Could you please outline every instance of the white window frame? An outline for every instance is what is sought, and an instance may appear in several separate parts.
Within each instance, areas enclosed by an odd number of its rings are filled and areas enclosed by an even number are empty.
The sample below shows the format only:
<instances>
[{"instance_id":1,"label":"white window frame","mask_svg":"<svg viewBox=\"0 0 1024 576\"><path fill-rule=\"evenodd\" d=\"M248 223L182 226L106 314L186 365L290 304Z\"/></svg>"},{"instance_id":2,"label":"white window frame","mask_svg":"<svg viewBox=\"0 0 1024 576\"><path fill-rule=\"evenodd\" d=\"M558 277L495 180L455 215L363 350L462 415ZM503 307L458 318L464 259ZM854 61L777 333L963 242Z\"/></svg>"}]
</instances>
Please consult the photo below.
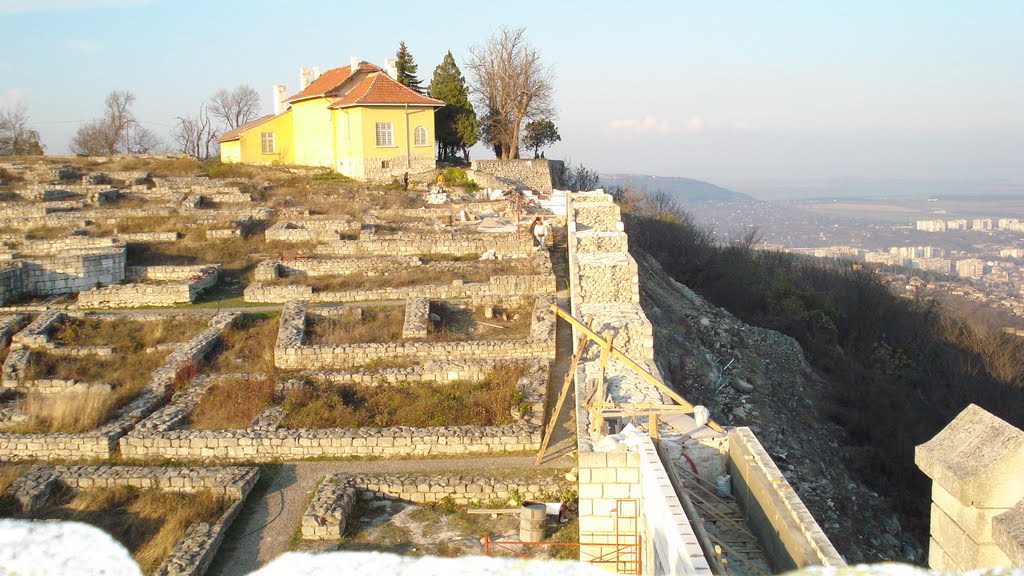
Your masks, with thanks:
<instances>
[{"instance_id":1,"label":"white window frame","mask_svg":"<svg viewBox=\"0 0 1024 576\"><path fill-rule=\"evenodd\" d=\"M376 147L394 147L394 132L393 123L389 122L376 122L375 130L376 134Z\"/></svg>"},{"instance_id":2,"label":"white window frame","mask_svg":"<svg viewBox=\"0 0 1024 576\"><path fill-rule=\"evenodd\" d=\"M426 128L422 126L417 126L414 130L414 146L429 146L428 139L428 133Z\"/></svg>"},{"instance_id":3,"label":"white window frame","mask_svg":"<svg viewBox=\"0 0 1024 576\"><path fill-rule=\"evenodd\" d=\"M275 134L272 132L261 132L261 154L274 154L276 151L276 143Z\"/></svg>"}]
</instances>

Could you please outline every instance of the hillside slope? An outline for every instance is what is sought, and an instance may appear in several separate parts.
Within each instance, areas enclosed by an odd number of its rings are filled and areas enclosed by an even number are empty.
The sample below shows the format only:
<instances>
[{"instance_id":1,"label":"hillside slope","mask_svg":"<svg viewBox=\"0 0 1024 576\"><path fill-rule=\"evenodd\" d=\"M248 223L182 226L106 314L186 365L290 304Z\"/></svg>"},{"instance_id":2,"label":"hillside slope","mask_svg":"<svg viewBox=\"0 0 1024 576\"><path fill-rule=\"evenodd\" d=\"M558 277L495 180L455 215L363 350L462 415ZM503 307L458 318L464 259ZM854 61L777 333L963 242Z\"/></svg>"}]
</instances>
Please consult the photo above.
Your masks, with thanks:
<instances>
[{"instance_id":1,"label":"hillside slope","mask_svg":"<svg viewBox=\"0 0 1024 576\"><path fill-rule=\"evenodd\" d=\"M716 201L720 202L735 201L755 201L752 197L705 181L682 177L664 177L639 174L600 174L602 185L625 187L648 193L663 192L679 202L695 202Z\"/></svg>"},{"instance_id":2,"label":"hillside slope","mask_svg":"<svg viewBox=\"0 0 1024 576\"><path fill-rule=\"evenodd\" d=\"M827 383L807 364L797 341L777 332L744 324L729 313L708 303L699 295L668 276L651 256L633 249L640 271L641 302L654 327L656 360L663 372L689 401L708 406L714 418L726 425L751 427L838 550L852 563L896 560L923 563L925 547L920 525L903 530L891 504L868 488L843 464L842 431L824 417L816 402Z\"/></svg>"}]
</instances>

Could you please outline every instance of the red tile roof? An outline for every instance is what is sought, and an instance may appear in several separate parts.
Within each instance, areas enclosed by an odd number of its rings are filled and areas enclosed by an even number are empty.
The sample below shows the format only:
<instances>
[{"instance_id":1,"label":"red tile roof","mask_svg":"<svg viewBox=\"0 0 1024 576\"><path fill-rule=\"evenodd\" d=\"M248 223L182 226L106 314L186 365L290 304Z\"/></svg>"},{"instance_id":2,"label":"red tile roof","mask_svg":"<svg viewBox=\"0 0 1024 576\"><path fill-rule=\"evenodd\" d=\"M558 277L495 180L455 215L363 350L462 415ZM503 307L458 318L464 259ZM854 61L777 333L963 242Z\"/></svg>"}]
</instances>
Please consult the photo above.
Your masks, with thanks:
<instances>
[{"instance_id":1,"label":"red tile roof","mask_svg":"<svg viewBox=\"0 0 1024 576\"><path fill-rule=\"evenodd\" d=\"M446 104L442 101L421 95L404 85L394 80L379 70L369 74L353 87L343 96L333 101L329 108L341 108L353 106L374 105L399 105L403 104L441 107Z\"/></svg>"},{"instance_id":2,"label":"red tile roof","mask_svg":"<svg viewBox=\"0 0 1024 576\"><path fill-rule=\"evenodd\" d=\"M238 139L242 132L259 125L275 117L275 114L269 114L238 127L223 134L218 140L220 142L225 142Z\"/></svg>"},{"instance_id":3,"label":"red tile roof","mask_svg":"<svg viewBox=\"0 0 1024 576\"><path fill-rule=\"evenodd\" d=\"M306 88L286 99L285 102L291 102L321 96L343 84L351 75L351 66L344 66L336 68L330 69L324 72L310 83ZM379 70L379 68L369 63L361 63L356 70Z\"/></svg>"}]
</instances>

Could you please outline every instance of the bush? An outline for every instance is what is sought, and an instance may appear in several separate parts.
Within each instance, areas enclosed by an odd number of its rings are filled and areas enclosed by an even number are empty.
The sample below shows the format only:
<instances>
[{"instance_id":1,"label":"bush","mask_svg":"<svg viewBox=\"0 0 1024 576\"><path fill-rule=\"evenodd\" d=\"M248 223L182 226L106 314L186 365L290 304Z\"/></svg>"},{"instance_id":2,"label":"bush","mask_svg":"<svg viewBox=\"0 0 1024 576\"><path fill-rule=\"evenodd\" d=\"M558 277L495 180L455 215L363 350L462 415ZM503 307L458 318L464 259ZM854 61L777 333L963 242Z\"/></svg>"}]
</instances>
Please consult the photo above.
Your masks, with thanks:
<instances>
[{"instance_id":1,"label":"bush","mask_svg":"<svg viewBox=\"0 0 1024 576\"><path fill-rule=\"evenodd\" d=\"M351 182L352 179L336 171L324 171L322 172L318 172L311 176L311 179L315 181L326 182Z\"/></svg>"},{"instance_id":2,"label":"bush","mask_svg":"<svg viewBox=\"0 0 1024 576\"><path fill-rule=\"evenodd\" d=\"M847 261L817 259L779 252L754 250L748 243L716 244L708 230L696 225L690 216L676 207L651 198L624 202L624 219L632 251L652 255L671 276L747 323L780 331L798 340L811 364L831 380L821 409L846 431L849 442L875 457L853 464L862 466L856 472L868 483L890 495L905 514L919 518L927 514L929 482L914 466L914 447L930 439L970 403L976 403L1014 425L1024 425L1024 342L979 325L977 318L963 317L928 300L907 300L893 295L874 273Z\"/></svg>"},{"instance_id":3,"label":"bush","mask_svg":"<svg viewBox=\"0 0 1024 576\"><path fill-rule=\"evenodd\" d=\"M443 170L445 185L458 186L463 188L468 191L475 191L480 189L479 185L475 182L469 179L465 169L458 167L448 167Z\"/></svg>"}]
</instances>

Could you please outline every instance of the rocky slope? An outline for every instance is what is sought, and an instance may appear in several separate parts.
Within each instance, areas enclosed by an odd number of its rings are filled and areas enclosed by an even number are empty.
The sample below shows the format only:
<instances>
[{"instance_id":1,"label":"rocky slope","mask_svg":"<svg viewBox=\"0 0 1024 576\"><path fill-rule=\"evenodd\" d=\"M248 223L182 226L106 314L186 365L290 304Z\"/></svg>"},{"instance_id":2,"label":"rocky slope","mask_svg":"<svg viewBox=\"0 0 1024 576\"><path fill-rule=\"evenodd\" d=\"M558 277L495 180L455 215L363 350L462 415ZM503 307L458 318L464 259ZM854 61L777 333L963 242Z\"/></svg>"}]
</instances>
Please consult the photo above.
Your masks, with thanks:
<instances>
[{"instance_id":1,"label":"rocky slope","mask_svg":"<svg viewBox=\"0 0 1024 576\"><path fill-rule=\"evenodd\" d=\"M926 542L920 542L919 530L904 532L889 502L861 482L843 464L843 431L826 419L818 398L828 384L806 362L798 342L778 332L747 325L724 310L711 305L693 291L669 277L651 256L633 251L640 268L641 302L654 327L656 359L663 373L689 401L707 406L716 420L725 425L751 427L838 550L851 563L896 560L925 563Z\"/></svg>"}]
</instances>

